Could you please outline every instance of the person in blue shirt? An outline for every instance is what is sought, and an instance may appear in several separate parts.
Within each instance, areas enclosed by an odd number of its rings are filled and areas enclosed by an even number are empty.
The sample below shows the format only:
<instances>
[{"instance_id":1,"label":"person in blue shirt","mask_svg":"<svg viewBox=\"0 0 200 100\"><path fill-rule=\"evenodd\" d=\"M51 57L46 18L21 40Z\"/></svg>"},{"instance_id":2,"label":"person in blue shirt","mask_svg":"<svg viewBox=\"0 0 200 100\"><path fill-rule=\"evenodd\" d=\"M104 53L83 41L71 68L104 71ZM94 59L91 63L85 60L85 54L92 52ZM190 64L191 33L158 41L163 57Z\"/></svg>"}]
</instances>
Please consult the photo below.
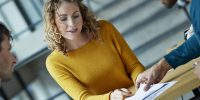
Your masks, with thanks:
<instances>
[{"instance_id":1,"label":"person in blue shirt","mask_svg":"<svg viewBox=\"0 0 200 100\"><path fill-rule=\"evenodd\" d=\"M192 0L191 3L190 10L190 14L191 22L193 26L195 34L192 36L187 40L180 46L179 47L163 57L160 61L144 72L139 75L136 80L136 86L139 87L140 83L145 83L147 84L144 90L148 90L149 89L151 84L157 83L161 81L167 72L172 68L177 68L177 67L190 61L191 60L200 56L200 0ZM198 69L197 67L195 70L199 70L200 68L197 65ZM199 71L198 73L200 73Z\"/></svg>"}]
</instances>

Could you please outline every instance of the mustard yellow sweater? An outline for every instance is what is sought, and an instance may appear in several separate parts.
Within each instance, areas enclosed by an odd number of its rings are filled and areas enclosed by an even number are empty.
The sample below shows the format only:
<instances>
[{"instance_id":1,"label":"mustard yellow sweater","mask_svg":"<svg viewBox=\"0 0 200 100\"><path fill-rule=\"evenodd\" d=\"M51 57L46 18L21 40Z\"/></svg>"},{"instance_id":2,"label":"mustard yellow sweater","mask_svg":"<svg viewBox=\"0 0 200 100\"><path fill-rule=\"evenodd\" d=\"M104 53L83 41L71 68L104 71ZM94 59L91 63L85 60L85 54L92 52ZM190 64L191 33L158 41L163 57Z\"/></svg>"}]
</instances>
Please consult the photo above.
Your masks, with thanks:
<instances>
[{"instance_id":1,"label":"mustard yellow sweater","mask_svg":"<svg viewBox=\"0 0 200 100\"><path fill-rule=\"evenodd\" d=\"M60 52L55 50L49 55L46 61L46 65L48 70L51 75L56 81L64 90L68 94L75 100L109 100L109 96L111 92L115 89L122 88L127 88L133 85L135 81L138 74L144 71L144 67L138 60L123 38L113 25L106 21L100 21L100 36L102 40L92 40L82 47L76 50L70 51L68 55L64 55Z\"/></svg>"}]
</instances>

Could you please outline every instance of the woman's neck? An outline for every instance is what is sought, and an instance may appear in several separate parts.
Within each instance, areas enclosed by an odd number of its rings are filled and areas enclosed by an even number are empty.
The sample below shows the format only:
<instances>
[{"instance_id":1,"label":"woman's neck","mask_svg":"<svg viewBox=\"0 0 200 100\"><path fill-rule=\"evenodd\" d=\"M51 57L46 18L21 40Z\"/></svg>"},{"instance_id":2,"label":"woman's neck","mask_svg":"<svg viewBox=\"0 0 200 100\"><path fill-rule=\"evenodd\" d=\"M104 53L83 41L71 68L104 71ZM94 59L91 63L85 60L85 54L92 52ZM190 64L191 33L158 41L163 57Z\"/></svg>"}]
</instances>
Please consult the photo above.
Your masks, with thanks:
<instances>
[{"instance_id":1,"label":"woman's neck","mask_svg":"<svg viewBox=\"0 0 200 100\"><path fill-rule=\"evenodd\" d=\"M83 35L73 40L66 40L66 45L67 49L66 47L67 51L74 50L75 50L83 46L89 42L91 38L91 37Z\"/></svg>"}]
</instances>

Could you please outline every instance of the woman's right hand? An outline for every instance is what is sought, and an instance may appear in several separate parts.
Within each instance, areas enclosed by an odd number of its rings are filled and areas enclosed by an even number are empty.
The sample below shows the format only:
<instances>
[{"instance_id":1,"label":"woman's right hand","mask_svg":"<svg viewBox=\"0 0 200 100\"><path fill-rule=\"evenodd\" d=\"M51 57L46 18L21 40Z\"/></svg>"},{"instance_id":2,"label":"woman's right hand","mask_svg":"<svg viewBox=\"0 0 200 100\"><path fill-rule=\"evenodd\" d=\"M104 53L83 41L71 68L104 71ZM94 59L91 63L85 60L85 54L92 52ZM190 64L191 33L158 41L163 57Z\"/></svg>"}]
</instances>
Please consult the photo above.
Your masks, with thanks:
<instances>
[{"instance_id":1,"label":"woman's right hand","mask_svg":"<svg viewBox=\"0 0 200 100\"><path fill-rule=\"evenodd\" d=\"M112 92L110 96L110 100L124 100L124 99L133 95L134 94L130 93L132 92L127 89L123 88L119 89L116 89Z\"/></svg>"}]
</instances>

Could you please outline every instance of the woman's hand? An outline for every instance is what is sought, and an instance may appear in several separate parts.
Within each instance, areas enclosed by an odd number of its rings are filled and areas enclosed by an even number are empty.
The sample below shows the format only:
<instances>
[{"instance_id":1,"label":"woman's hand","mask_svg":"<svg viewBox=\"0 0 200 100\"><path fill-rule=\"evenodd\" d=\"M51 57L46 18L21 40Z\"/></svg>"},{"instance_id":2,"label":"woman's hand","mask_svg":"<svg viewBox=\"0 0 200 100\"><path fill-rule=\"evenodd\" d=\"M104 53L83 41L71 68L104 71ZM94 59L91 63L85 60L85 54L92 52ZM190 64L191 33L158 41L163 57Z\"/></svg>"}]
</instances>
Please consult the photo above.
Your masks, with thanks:
<instances>
[{"instance_id":1,"label":"woman's hand","mask_svg":"<svg viewBox=\"0 0 200 100\"><path fill-rule=\"evenodd\" d=\"M119 89L117 89L112 92L110 96L110 100L124 100L124 99L133 95L134 94L130 93L132 92L127 89L123 88Z\"/></svg>"}]
</instances>

